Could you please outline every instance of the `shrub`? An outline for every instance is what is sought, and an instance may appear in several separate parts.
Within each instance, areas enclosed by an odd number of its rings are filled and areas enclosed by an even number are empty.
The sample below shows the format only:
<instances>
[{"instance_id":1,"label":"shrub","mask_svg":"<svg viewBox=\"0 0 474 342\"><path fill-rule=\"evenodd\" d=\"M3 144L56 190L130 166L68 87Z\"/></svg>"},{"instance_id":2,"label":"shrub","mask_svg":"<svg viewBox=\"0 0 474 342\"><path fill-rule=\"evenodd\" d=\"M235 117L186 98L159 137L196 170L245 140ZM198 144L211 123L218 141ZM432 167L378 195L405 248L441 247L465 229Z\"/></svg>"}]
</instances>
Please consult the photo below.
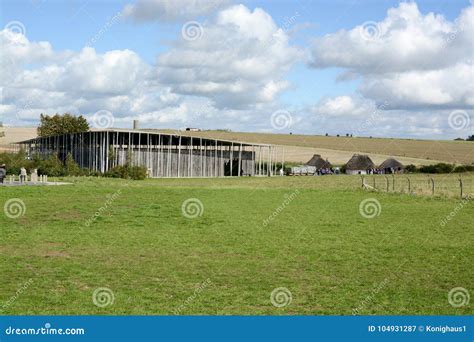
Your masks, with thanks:
<instances>
[{"instance_id":1,"label":"shrub","mask_svg":"<svg viewBox=\"0 0 474 342\"><path fill-rule=\"evenodd\" d=\"M66 158L64 169L64 171L65 175L72 176L79 176L84 174L80 167L75 161L70 153L69 153Z\"/></svg>"},{"instance_id":2,"label":"shrub","mask_svg":"<svg viewBox=\"0 0 474 342\"><path fill-rule=\"evenodd\" d=\"M453 172L457 173L466 172L470 172L474 171L474 165L462 165L455 167L455 168Z\"/></svg>"},{"instance_id":3,"label":"shrub","mask_svg":"<svg viewBox=\"0 0 474 342\"><path fill-rule=\"evenodd\" d=\"M40 174L47 175L53 177L65 176L66 174L67 176L66 171L61 160L59 159L58 155L55 154L44 160L40 160L37 166L38 172Z\"/></svg>"},{"instance_id":4,"label":"shrub","mask_svg":"<svg viewBox=\"0 0 474 342\"><path fill-rule=\"evenodd\" d=\"M18 175L20 172L20 167L24 167L28 170L33 169L34 165L33 161L26 159L26 153L22 150L18 153L0 153L0 164L5 164L7 168L7 174L13 174Z\"/></svg>"},{"instance_id":5,"label":"shrub","mask_svg":"<svg viewBox=\"0 0 474 342\"><path fill-rule=\"evenodd\" d=\"M409 173L413 173L417 172L417 167L415 165L411 164L407 165L406 164L405 171Z\"/></svg>"},{"instance_id":6,"label":"shrub","mask_svg":"<svg viewBox=\"0 0 474 342\"><path fill-rule=\"evenodd\" d=\"M420 167L419 171L423 173L449 173L453 171L454 167L452 164L440 163L432 165L427 165Z\"/></svg>"},{"instance_id":7,"label":"shrub","mask_svg":"<svg viewBox=\"0 0 474 342\"><path fill-rule=\"evenodd\" d=\"M133 179L134 180L144 180L147 176L147 170L145 167L141 166L135 166L129 168L129 178Z\"/></svg>"},{"instance_id":8,"label":"shrub","mask_svg":"<svg viewBox=\"0 0 474 342\"><path fill-rule=\"evenodd\" d=\"M128 179L128 175L129 175L128 171L128 167L124 166L116 166L112 168L105 174L106 177L117 178L121 178Z\"/></svg>"},{"instance_id":9,"label":"shrub","mask_svg":"<svg viewBox=\"0 0 474 342\"><path fill-rule=\"evenodd\" d=\"M125 165L127 166L117 166L109 170L105 175L106 177L119 178L129 179L136 180L142 180L146 178L147 174L147 170L145 167L141 166L131 166Z\"/></svg>"}]
</instances>

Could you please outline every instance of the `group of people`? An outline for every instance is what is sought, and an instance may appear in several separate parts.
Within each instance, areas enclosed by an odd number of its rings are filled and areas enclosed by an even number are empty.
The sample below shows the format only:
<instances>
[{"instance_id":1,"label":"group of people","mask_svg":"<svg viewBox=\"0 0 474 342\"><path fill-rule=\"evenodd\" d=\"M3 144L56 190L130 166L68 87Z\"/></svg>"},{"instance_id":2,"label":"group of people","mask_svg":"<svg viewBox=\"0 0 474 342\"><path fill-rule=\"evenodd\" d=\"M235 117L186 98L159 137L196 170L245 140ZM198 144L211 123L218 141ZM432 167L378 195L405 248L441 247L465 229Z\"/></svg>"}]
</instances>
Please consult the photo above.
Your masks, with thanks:
<instances>
[{"instance_id":1,"label":"group of people","mask_svg":"<svg viewBox=\"0 0 474 342\"><path fill-rule=\"evenodd\" d=\"M3 184L5 179L7 175L7 169L5 164L1 164L3 165L0 165L0 184ZM20 170L20 183L24 183L26 181L27 175L27 171L23 166Z\"/></svg>"},{"instance_id":2,"label":"group of people","mask_svg":"<svg viewBox=\"0 0 474 342\"><path fill-rule=\"evenodd\" d=\"M377 168L367 169L366 172L368 174L393 174L395 173L395 169L393 168L389 168L381 169Z\"/></svg>"}]
</instances>

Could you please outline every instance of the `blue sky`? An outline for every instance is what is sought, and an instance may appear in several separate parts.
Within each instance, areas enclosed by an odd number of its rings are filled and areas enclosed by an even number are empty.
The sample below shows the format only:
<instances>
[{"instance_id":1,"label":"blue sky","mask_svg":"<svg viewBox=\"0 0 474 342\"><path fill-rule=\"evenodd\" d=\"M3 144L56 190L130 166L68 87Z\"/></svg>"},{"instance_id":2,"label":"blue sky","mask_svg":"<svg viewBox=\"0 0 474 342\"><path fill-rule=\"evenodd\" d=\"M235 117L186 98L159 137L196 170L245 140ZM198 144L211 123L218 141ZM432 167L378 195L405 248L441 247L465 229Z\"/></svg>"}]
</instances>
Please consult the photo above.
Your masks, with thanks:
<instances>
[{"instance_id":1,"label":"blue sky","mask_svg":"<svg viewBox=\"0 0 474 342\"><path fill-rule=\"evenodd\" d=\"M8 125L35 125L40 112L52 113L66 111L85 115L95 124L99 110L113 116L113 125L127 127L132 119L139 118L144 126L178 128L187 126L252 131L294 132L313 134L354 132L359 135L375 135L445 139L472 134L472 90L450 90L444 85L460 83L472 88L473 27L459 24L472 7L469 1L419 1L400 4L396 1L247 1L216 0L212 2L195 0L104 1L2 0L1 5L1 26L25 39L6 34L2 42L4 74L11 73L3 79L1 120ZM203 36L190 42L182 37L183 26L190 21L199 23ZM375 39L356 35L364 25L375 30ZM379 66L378 61L389 60L399 53L403 62L391 62L391 67ZM368 128L360 123L375 113L375 117ZM265 35L279 36L269 43L259 38ZM118 59L121 69L104 65ZM247 23L254 26L256 35L244 29ZM283 124L275 124L275 111L281 116ZM192 53L204 61L194 65ZM468 69L468 79L456 79L457 75L464 75ZM242 63L225 68L241 57ZM418 86L427 89L416 97ZM38 47L39 42L45 42L49 47ZM81 78L81 69L90 79ZM455 119L461 119L461 126L454 124ZM443 40L450 43L443 49ZM39 80L48 86L38 85Z\"/></svg>"}]
</instances>

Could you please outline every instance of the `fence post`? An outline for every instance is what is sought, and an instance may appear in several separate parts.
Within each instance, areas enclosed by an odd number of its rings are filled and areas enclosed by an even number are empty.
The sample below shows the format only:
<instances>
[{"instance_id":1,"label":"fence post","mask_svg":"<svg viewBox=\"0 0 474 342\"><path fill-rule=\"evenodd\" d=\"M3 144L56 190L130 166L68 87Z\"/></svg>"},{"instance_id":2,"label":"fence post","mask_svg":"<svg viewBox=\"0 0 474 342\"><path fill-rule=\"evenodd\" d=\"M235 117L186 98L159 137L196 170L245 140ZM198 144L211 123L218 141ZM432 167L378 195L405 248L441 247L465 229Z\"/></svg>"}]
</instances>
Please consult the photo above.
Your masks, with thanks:
<instances>
[{"instance_id":1,"label":"fence post","mask_svg":"<svg viewBox=\"0 0 474 342\"><path fill-rule=\"evenodd\" d=\"M373 180L373 188L376 189L376 180L374 175Z\"/></svg>"},{"instance_id":2,"label":"fence post","mask_svg":"<svg viewBox=\"0 0 474 342\"><path fill-rule=\"evenodd\" d=\"M393 181L392 185L392 189L395 193L395 177L393 173L392 175L392 181Z\"/></svg>"},{"instance_id":3,"label":"fence post","mask_svg":"<svg viewBox=\"0 0 474 342\"><path fill-rule=\"evenodd\" d=\"M409 177L407 177L408 183L408 193L411 194L411 182Z\"/></svg>"},{"instance_id":4,"label":"fence post","mask_svg":"<svg viewBox=\"0 0 474 342\"><path fill-rule=\"evenodd\" d=\"M361 185L363 189L365 186L364 176L362 174L361 177L362 185Z\"/></svg>"},{"instance_id":5,"label":"fence post","mask_svg":"<svg viewBox=\"0 0 474 342\"><path fill-rule=\"evenodd\" d=\"M389 180L387 176L384 176L386 180L386 191L389 192Z\"/></svg>"},{"instance_id":6,"label":"fence post","mask_svg":"<svg viewBox=\"0 0 474 342\"><path fill-rule=\"evenodd\" d=\"M459 177L460 189L460 196L462 200L463 197L463 182L461 177Z\"/></svg>"},{"instance_id":7,"label":"fence post","mask_svg":"<svg viewBox=\"0 0 474 342\"><path fill-rule=\"evenodd\" d=\"M432 195L434 195L435 191L435 184L434 179L430 177L431 184L432 188Z\"/></svg>"}]
</instances>

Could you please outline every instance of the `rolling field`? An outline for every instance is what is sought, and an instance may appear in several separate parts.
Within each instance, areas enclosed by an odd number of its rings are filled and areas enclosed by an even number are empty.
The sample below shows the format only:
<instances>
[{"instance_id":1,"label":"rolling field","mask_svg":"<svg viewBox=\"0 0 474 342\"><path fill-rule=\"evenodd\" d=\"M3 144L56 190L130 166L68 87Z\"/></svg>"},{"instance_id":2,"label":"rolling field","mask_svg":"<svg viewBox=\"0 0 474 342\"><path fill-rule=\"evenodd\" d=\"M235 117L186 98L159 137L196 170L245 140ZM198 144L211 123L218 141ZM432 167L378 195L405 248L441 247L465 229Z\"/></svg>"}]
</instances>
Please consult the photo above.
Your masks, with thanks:
<instances>
[{"instance_id":1,"label":"rolling field","mask_svg":"<svg viewBox=\"0 0 474 342\"><path fill-rule=\"evenodd\" d=\"M463 287L472 293L474 246L472 223L474 208L471 201L440 197L414 196L360 190L360 177L340 176L296 177L209 179L168 179L131 182L116 179L70 178L70 186L0 188L0 203L2 207L10 200L16 199L21 211L8 210L0 214L0 309L3 314L129 314L133 315L168 314L280 315L287 314L424 314L466 315L474 313L472 303L458 308L448 302L448 293L454 288ZM107 288L107 306L94 305L94 292ZM443 220L455 210L455 214L446 224ZM452 176L448 181L455 188L456 177ZM272 304L271 297L279 304L283 299L283 306ZM275 299L271 292L283 294Z\"/></svg>"},{"instance_id":2,"label":"rolling field","mask_svg":"<svg viewBox=\"0 0 474 342\"><path fill-rule=\"evenodd\" d=\"M376 164L381 164L387 158L395 156L402 164L427 165L439 162L445 162L457 164L474 164L474 143L462 141L419 140L377 138L354 138L301 135L253 133L214 131L192 132L179 131L179 134L203 137L271 144L284 146L285 152L285 161L298 164L306 162L315 154L321 154L323 158L327 158L335 165L341 165L346 163L354 153L367 153ZM0 144L7 144L36 137L36 128L5 127L6 136ZM158 130L167 133L177 133L177 130Z\"/></svg>"},{"instance_id":3,"label":"rolling field","mask_svg":"<svg viewBox=\"0 0 474 342\"><path fill-rule=\"evenodd\" d=\"M288 150L286 154L286 160L294 162L304 162L310 159L313 153L319 153L328 158L334 163L339 164L345 163L351 157L352 153L361 152L370 154L371 158L383 161L388 156L397 156L403 163L428 164L439 161L458 164L474 164L474 143L463 141L421 140L379 138L353 138L311 135L253 133L214 131L204 131L202 132L179 132L185 135L189 135L214 138L280 145L296 147Z\"/></svg>"}]
</instances>

